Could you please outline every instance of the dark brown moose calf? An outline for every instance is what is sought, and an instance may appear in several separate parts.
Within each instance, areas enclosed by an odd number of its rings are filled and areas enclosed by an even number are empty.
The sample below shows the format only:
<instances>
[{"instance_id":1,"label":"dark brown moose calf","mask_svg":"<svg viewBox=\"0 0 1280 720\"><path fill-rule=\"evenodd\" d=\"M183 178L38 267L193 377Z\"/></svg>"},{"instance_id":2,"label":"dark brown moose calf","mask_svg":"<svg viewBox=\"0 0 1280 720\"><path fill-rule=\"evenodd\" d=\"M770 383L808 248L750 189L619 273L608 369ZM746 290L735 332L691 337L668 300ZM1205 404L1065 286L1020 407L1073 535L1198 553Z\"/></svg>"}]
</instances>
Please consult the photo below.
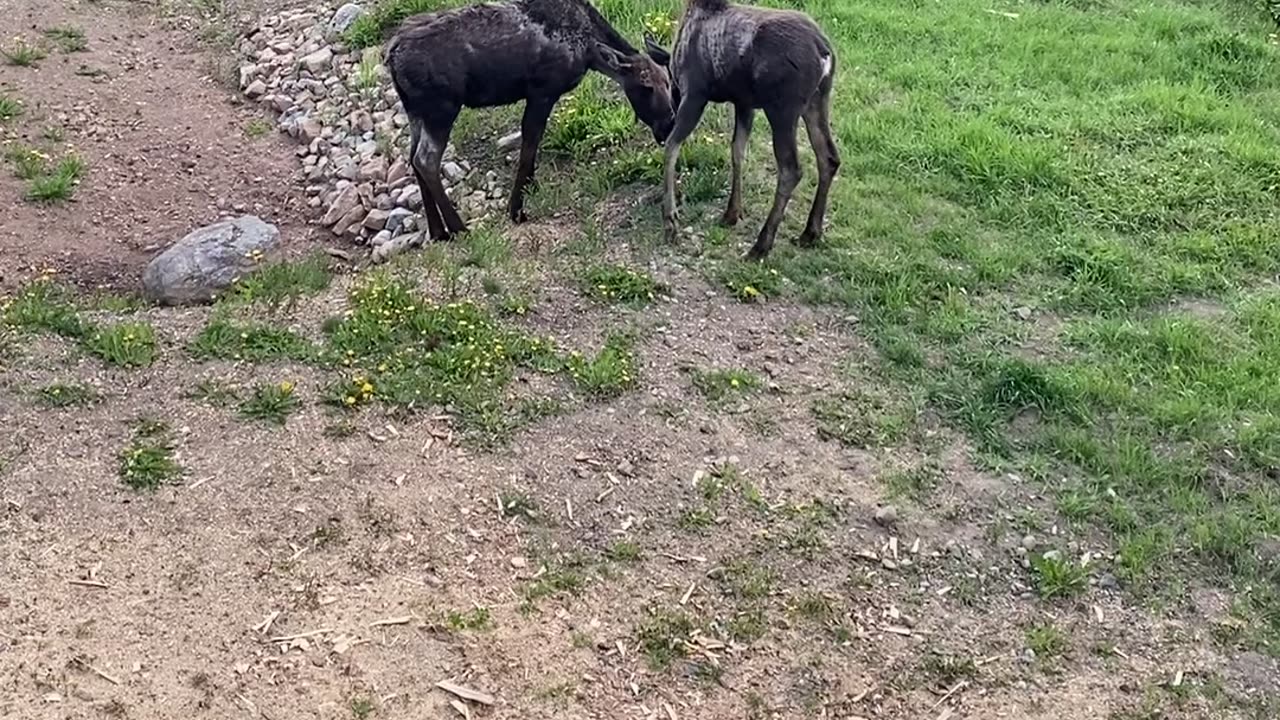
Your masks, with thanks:
<instances>
[{"instance_id":1,"label":"dark brown moose calf","mask_svg":"<svg viewBox=\"0 0 1280 720\"><path fill-rule=\"evenodd\" d=\"M410 160L421 191L430 237L436 241L467 229L445 193L440 174L442 158L454 123L463 107L492 107L526 101L522 124L522 146L508 208L511 219L518 223L526 218L523 205L525 187L534 173L537 151L551 113L559 98L576 87L590 69L600 72L621 85L638 119L650 127L657 142L662 144L672 128L673 114L669 74L649 57L633 48L586 0L508 0L419 15L407 19L387 45L385 62L410 121Z\"/></svg>"},{"instance_id":2,"label":"dark brown moose calf","mask_svg":"<svg viewBox=\"0 0 1280 720\"><path fill-rule=\"evenodd\" d=\"M771 126L778 173L775 200L748 258L763 259L771 251L778 227L801 176L796 138L798 121L803 119L818 162L819 180L814 202L804 231L795 242L802 246L814 246L822 235L828 197L840 160L830 125L830 108L836 61L831 43L812 19L800 12L732 5L726 0L687 0L671 55L646 37L647 52L659 63L668 66L679 101L674 127L666 141L664 201L663 206L664 233L668 241L675 242L679 234L676 204L676 167L681 145L697 126L708 102L729 102L735 107L735 130L732 143L732 177L729 203L721 222L734 226L742 216L741 178L744 155L757 108L763 110Z\"/></svg>"}]
</instances>

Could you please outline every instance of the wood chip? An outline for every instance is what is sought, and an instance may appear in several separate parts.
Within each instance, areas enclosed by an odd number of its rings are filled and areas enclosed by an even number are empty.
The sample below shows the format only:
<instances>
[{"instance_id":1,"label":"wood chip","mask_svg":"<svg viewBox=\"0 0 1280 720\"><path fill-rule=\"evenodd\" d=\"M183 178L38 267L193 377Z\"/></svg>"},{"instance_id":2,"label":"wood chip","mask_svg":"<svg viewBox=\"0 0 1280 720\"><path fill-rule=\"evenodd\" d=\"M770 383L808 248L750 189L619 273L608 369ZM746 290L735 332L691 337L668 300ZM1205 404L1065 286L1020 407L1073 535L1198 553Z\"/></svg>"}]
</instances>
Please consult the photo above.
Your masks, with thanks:
<instances>
[{"instance_id":1,"label":"wood chip","mask_svg":"<svg viewBox=\"0 0 1280 720\"><path fill-rule=\"evenodd\" d=\"M903 636L910 636L913 634L911 629L909 628L898 626L885 626L881 629L887 633Z\"/></svg>"},{"instance_id":2,"label":"wood chip","mask_svg":"<svg viewBox=\"0 0 1280 720\"><path fill-rule=\"evenodd\" d=\"M1184 670L1178 670L1172 682L1171 683L1171 687L1176 688L1180 687L1182 685L1184 678Z\"/></svg>"},{"instance_id":3,"label":"wood chip","mask_svg":"<svg viewBox=\"0 0 1280 720\"><path fill-rule=\"evenodd\" d=\"M82 659L75 660L79 666L106 680L114 685L122 685L121 681L112 675Z\"/></svg>"},{"instance_id":4,"label":"wood chip","mask_svg":"<svg viewBox=\"0 0 1280 720\"><path fill-rule=\"evenodd\" d=\"M377 627L401 625L410 623L415 617L411 615L380 620L370 623L370 627Z\"/></svg>"},{"instance_id":5,"label":"wood chip","mask_svg":"<svg viewBox=\"0 0 1280 720\"><path fill-rule=\"evenodd\" d=\"M948 706L937 716L936 720L948 720L956 713L953 707Z\"/></svg>"},{"instance_id":6,"label":"wood chip","mask_svg":"<svg viewBox=\"0 0 1280 720\"><path fill-rule=\"evenodd\" d=\"M451 699L449 703L452 708L461 715L468 720L470 720L471 716L469 707L465 704L455 699Z\"/></svg>"},{"instance_id":7,"label":"wood chip","mask_svg":"<svg viewBox=\"0 0 1280 720\"><path fill-rule=\"evenodd\" d=\"M565 498L565 502L567 513L568 519L571 523L574 521L573 508L570 498Z\"/></svg>"},{"instance_id":8,"label":"wood chip","mask_svg":"<svg viewBox=\"0 0 1280 720\"><path fill-rule=\"evenodd\" d=\"M496 699L490 694L472 689L447 680L436 682L436 687L464 699L488 706L492 706Z\"/></svg>"},{"instance_id":9,"label":"wood chip","mask_svg":"<svg viewBox=\"0 0 1280 720\"><path fill-rule=\"evenodd\" d=\"M1001 16L1010 19L1018 19L1020 16L1020 14L1011 12L1002 11L991 9L987 9L984 11L990 14Z\"/></svg>"},{"instance_id":10,"label":"wood chip","mask_svg":"<svg viewBox=\"0 0 1280 720\"><path fill-rule=\"evenodd\" d=\"M188 485L188 489L195 489L199 487L209 481L215 478L213 476L206 476L195 481Z\"/></svg>"},{"instance_id":11,"label":"wood chip","mask_svg":"<svg viewBox=\"0 0 1280 720\"><path fill-rule=\"evenodd\" d=\"M944 703L955 694L970 685L968 680L962 680L945 693L931 708L931 710L936 708Z\"/></svg>"},{"instance_id":12,"label":"wood chip","mask_svg":"<svg viewBox=\"0 0 1280 720\"><path fill-rule=\"evenodd\" d=\"M263 634L267 633L276 620L280 617L281 613L280 611L273 611L261 622L252 628L256 632Z\"/></svg>"},{"instance_id":13,"label":"wood chip","mask_svg":"<svg viewBox=\"0 0 1280 720\"><path fill-rule=\"evenodd\" d=\"M292 635L274 637L270 639L270 643L279 643L288 642L301 639L313 637L334 632L333 628L322 628Z\"/></svg>"},{"instance_id":14,"label":"wood chip","mask_svg":"<svg viewBox=\"0 0 1280 720\"><path fill-rule=\"evenodd\" d=\"M89 587L101 589L108 589L109 585L100 581L94 580L88 580L72 579L67 581L68 584L86 587Z\"/></svg>"},{"instance_id":15,"label":"wood chip","mask_svg":"<svg viewBox=\"0 0 1280 720\"><path fill-rule=\"evenodd\" d=\"M610 486L596 496L595 501L598 503L600 503L615 491L615 486Z\"/></svg>"},{"instance_id":16,"label":"wood chip","mask_svg":"<svg viewBox=\"0 0 1280 720\"><path fill-rule=\"evenodd\" d=\"M669 703L663 702L662 704L665 711L669 720L679 720L679 719L675 711Z\"/></svg>"},{"instance_id":17,"label":"wood chip","mask_svg":"<svg viewBox=\"0 0 1280 720\"><path fill-rule=\"evenodd\" d=\"M680 601L680 605L686 605L690 599L697 585L696 582L690 584L689 588L685 592L682 597Z\"/></svg>"}]
</instances>

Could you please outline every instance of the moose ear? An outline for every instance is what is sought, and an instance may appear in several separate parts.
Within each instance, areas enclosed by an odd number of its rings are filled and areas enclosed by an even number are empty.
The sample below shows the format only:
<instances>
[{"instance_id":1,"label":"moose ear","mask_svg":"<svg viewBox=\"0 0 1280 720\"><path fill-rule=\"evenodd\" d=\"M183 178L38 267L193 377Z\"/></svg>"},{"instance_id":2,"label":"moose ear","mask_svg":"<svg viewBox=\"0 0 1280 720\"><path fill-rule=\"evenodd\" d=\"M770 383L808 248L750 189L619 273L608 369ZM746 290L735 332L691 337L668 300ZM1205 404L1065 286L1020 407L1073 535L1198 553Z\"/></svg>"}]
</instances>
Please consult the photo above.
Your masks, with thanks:
<instances>
[{"instance_id":1,"label":"moose ear","mask_svg":"<svg viewBox=\"0 0 1280 720\"><path fill-rule=\"evenodd\" d=\"M597 62L599 63L601 71L608 73L615 74L621 73L627 65L627 60L623 54L611 47L603 43L597 42L594 49Z\"/></svg>"},{"instance_id":2,"label":"moose ear","mask_svg":"<svg viewBox=\"0 0 1280 720\"><path fill-rule=\"evenodd\" d=\"M657 44L656 40L652 35L646 34L644 40L646 50L649 56L657 63L662 66L669 66L670 60L670 53Z\"/></svg>"}]
</instances>

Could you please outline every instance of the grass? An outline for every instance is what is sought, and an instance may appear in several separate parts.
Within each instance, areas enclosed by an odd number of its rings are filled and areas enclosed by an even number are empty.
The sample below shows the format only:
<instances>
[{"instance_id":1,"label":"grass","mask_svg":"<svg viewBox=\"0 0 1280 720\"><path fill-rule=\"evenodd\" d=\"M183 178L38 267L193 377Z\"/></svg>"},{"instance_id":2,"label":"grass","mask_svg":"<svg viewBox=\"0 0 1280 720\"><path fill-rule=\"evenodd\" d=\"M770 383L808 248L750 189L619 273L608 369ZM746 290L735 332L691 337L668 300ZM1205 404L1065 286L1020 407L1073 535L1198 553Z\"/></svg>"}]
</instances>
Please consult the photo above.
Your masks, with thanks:
<instances>
[{"instance_id":1,"label":"grass","mask_svg":"<svg viewBox=\"0 0 1280 720\"><path fill-rule=\"evenodd\" d=\"M567 369L577 386L591 398L605 399L619 396L636 384L637 377L631 339L618 333L609 337L605 345L598 354L592 357L583 356L579 353L571 354L567 362Z\"/></svg>"},{"instance_id":2,"label":"grass","mask_svg":"<svg viewBox=\"0 0 1280 720\"><path fill-rule=\"evenodd\" d=\"M734 398L738 398L754 392L763 386L763 381L758 375L748 370L738 368L703 370L694 368L691 372L691 379L694 386L705 398L714 403L719 403Z\"/></svg>"},{"instance_id":3,"label":"grass","mask_svg":"<svg viewBox=\"0 0 1280 720\"><path fill-rule=\"evenodd\" d=\"M251 395L239 404L239 412L242 417L280 426L285 425L289 416L300 408L301 404L296 394L296 388L294 383L286 381L275 384L266 384L255 387Z\"/></svg>"},{"instance_id":4,"label":"grass","mask_svg":"<svg viewBox=\"0 0 1280 720\"><path fill-rule=\"evenodd\" d=\"M82 29L72 26L58 26L45 29L43 35L54 43L65 53L82 52L88 49L87 37Z\"/></svg>"},{"instance_id":5,"label":"grass","mask_svg":"<svg viewBox=\"0 0 1280 720\"><path fill-rule=\"evenodd\" d=\"M656 670L666 669L676 660L687 656L686 642L692 636L695 626L690 617L682 612L654 609L649 612L647 616L638 626L636 632L641 651L645 656L650 667Z\"/></svg>"},{"instance_id":6,"label":"grass","mask_svg":"<svg viewBox=\"0 0 1280 720\"><path fill-rule=\"evenodd\" d=\"M98 394L89 386L77 383L55 383L37 389L37 398L40 404L52 408L64 408L85 406L94 402L98 399Z\"/></svg>"},{"instance_id":7,"label":"grass","mask_svg":"<svg viewBox=\"0 0 1280 720\"><path fill-rule=\"evenodd\" d=\"M1054 552L1048 552L1033 558L1031 564L1032 573L1038 593L1043 599L1068 598L1076 596L1088 588L1088 574L1086 569L1066 559Z\"/></svg>"},{"instance_id":8,"label":"grass","mask_svg":"<svg viewBox=\"0 0 1280 720\"><path fill-rule=\"evenodd\" d=\"M47 57L47 51L38 44L30 42L20 37L15 39L8 45L0 48L0 52L10 65L25 67L35 66L40 61Z\"/></svg>"},{"instance_id":9,"label":"grass","mask_svg":"<svg viewBox=\"0 0 1280 720\"><path fill-rule=\"evenodd\" d=\"M451 611L446 615L445 623L448 628L456 632L471 631L480 631L492 629L493 623L489 609L484 607L475 607L466 611Z\"/></svg>"},{"instance_id":10,"label":"grass","mask_svg":"<svg viewBox=\"0 0 1280 720\"><path fill-rule=\"evenodd\" d=\"M0 123L4 123L17 118L26 111L21 101L11 96L6 93L0 92Z\"/></svg>"},{"instance_id":11,"label":"grass","mask_svg":"<svg viewBox=\"0 0 1280 720\"><path fill-rule=\"evenodd\" d=\"M261 266L249 275L237 281L222 299L222 303L261 303L273 307L294 303L300 298L315 295L325 290L330 286L333 276L327 258L321 255L315 255L298 261L278 261Z\"/></svg>"},{"instance_id":12,"label":"grass","mask_svg":"<svg viewBox=\"0 0 1280 720\"><path fill-rule=\"evenodd\" d=\"M895 444L904 439L912 425L913 419L906 404L899 398L860 389L851 389L837 395L820 398L814 402L811 408L821 439L834 440L846 446L858 448L880 447Z\"/></svg>"},{"instance_id":13,"label":"grass","mask_svg":"<svg viewBox=\"0 0 1280 720\"><path fill-rule=\"evenodd\" d=\"M585 294L597 301L609 304L619 304L635 307L642 307L650 303L660 294L665 292L665 288L648 274L622 266L605 264L591 267L583 274L582 283Z\"/></svg>"},{"instance_id":14,"label":"grass","mask_svg":"<svg viewBox=\"0 0 1280 720\"><path fill-rule=\"evenodd\" d=\"M19 176L29 181L24 196L27 201L44 204L55 204L65 202L71 198L87 168L83 160L74 155L66 155L51 170L45 169L43 161L38 164L31 160L26 161Z\"/></svg>"},{"instance_id":15,"label":"grass","mask_svg":"<svg viewBox=\"0 0 1280 720\"><path fill-rule=\"evenodd\" d=\"M1042 661L1049 661L1065 653L1069 644L1069 638L1062 631L1050 624L1040 624L1028 628L1025 632L1025 640L1027 648L1034 652L1036 659Z\"/></svg>"},{"instance_id":16,"label":"grass","mask_svg":"<svg viewBox=\"0 0 1280 720\"><path fill-rule=\"evenodd\" d=\"M243 129L244 135L251 140L259 139L266 136L272 131L273 127L270 122L262 118L252 118L244 124Z\"/></svg>"},{"instance_id":17,"label":"grass","mask_svg":"<svg viewBox=\"0 0 1280 720\"><path fill-rule=\"evenodd\" d=\"M258 362L272 360L309 361L316 357L318 351L312 343L292 331L262 324L239 324L225 317L216 317L188 343L187 350L196 360L207 360L216 359Z\"/></svg>"},{"instance_id":18,"label":"grass","mask_svg":"<svg viewBox=\"0 0 1280 720\"><path fill-rule=\"evenodd\" d=\"M182 469L173 458L174 448L169 436L170 432L165 424L144 419L136 424L133 437L129 445L121 452L119 460L119 475L123 483L133 490L144 491L154 490L165 484L175 481L182 474Z\"/></svg>"},{"instance_id":19,"label":"grass","mask_svg":"<svg viewBox=\"0 0 1280 720\"><path fill-rule=\"evenodd\" d=\"M138 368L150 366L155 359L157 351L155 332L149 324L137 322L125 322L96 330L85 338L84 349L108 364L126 368Z\"/></svg>"},{"instance_id":20,"label":"grass","mask_svg":"<svg viewBox=\"0 0 1280 720\"><path fill-rule=\"evenodd\" d=\"M382 0L371 7L352 24L345 33L343 38L347 44L356 49L368 48L381 44L388 34L406 18L410 16L460 4L454 0Z\"/></svg>"}]
</instances>

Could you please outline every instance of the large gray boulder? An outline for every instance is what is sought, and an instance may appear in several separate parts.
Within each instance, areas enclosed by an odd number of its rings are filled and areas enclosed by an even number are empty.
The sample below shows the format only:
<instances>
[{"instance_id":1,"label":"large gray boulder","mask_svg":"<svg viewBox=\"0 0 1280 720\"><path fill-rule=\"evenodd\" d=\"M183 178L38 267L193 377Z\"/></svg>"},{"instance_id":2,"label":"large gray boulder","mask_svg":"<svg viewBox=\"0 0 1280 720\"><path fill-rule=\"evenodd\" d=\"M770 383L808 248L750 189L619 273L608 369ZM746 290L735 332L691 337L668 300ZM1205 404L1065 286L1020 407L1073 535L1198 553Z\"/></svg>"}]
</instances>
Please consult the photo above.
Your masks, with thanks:
<instances>
[{"instance_id":1,"label":"large gray boulder","mask_svg":"<svg viewBox=\"0 0 1280 720\"><path fill-rule=\"evenodd\" d=\"M143 274L143 284L146 295L158 303L172 305L210 302L239 279L258 267L266 256L279 242L279 229L255 216L244 215L206 226L191 232L150 262Z\"/></svg>"}]
</instances>

